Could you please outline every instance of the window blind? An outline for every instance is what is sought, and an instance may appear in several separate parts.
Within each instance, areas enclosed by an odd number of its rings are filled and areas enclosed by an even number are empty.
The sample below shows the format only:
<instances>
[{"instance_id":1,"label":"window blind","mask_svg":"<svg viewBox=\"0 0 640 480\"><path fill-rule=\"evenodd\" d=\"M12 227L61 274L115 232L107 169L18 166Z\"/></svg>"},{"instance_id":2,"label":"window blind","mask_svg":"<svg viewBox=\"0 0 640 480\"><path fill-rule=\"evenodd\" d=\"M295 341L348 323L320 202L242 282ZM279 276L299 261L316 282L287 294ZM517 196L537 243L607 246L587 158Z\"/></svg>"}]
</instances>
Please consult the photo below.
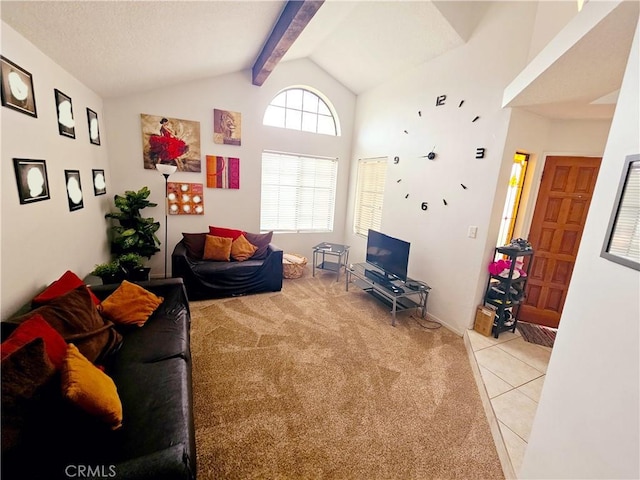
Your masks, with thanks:
<instances>
[{"instance_id":1,"label":"window blind","mask_svg":"<svg viewBox=\"0 0 640 480\"><path fill-rule=\"evenodd\" d=\"M635 262L640 262L640 162L637 161L630 164L626 182L614 226L608 250L610 254L631 260Z\"/></svg>"},{"instance_id":2,"label":"window blind","mask_svg":"<svg viewBox=\"0 0 640 480\"><path fill-rule=\"evenodd\" d=\"M261 231L295 232L310 231L333 231L336 183L337 177L337 158L322 158L265 151L262 156L262 175L261 218L260 227Z\"/></svg>"},{"instance_id":3,"label":"window blind","mask_svg":"<svg viewBox=\"0 0 640 480\"><path fill-rule=\"evenodd\" d=\"M387 158L365 159L360 159L358 165L357 182L357 186L354 219L354 233L366 236L368 233L368 229L380 230L381 226L382 212L387 165Z\"/></svg>"}]
</instances>

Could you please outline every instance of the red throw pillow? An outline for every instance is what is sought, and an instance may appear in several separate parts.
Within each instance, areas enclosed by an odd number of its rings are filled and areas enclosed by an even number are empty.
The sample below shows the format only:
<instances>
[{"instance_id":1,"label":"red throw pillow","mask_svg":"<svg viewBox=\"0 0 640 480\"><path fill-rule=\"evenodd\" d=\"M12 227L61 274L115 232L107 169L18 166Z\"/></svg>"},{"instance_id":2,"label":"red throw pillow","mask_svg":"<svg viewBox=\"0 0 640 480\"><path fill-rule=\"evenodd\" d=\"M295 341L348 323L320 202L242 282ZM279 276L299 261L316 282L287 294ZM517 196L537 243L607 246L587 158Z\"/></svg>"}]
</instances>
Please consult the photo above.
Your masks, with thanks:
<instances>
[{"instance_id":1,"label":"red throw pillow","mask_svg":"<svg viewBox=\"0 0 640 480\"><path fill-rule=\"evenodd\" d=\"M209 235L213 236L230 238L233 240L237 239L239 236L244 234L243 230L232 229L221 227L209 226Z\"/></svg>"},{"instance_id":2,"label":"red throw pillow","mask_svg":"<svg viewBox=\"0 0 640 480\"><path fill-rule=\"evenodd\" d=\"M32 300L32 306L36 307L47 303L54 299L59 297L84 284L83 280L70 270L67 270L63 275ZM100 300L89 289L92 300L95 305L100 305Z\"/></svg>"},{"instance_id":3,"label":"red throw pillow","mask_svg":"<svg viewBox=\"0 0 640 480\"><path fill-rule=\"evenodd\" d=\"M61 335L39 314L35 314L20 324L0 346L0 356L2 361L23 346L27 344L36 338L42 338L44 342L46 352L49 358L56 369L61 369L67 350L67 344Z\"/></svg>"}]
</instances>

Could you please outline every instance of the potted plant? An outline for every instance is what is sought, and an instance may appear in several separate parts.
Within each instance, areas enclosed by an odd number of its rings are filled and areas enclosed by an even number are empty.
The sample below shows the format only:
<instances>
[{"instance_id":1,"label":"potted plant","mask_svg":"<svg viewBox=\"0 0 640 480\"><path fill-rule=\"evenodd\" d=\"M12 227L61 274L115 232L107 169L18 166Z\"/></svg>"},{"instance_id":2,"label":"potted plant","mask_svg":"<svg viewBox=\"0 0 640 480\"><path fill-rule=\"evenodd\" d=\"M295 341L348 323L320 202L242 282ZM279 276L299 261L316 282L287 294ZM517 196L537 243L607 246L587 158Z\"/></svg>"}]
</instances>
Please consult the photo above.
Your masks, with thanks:
<instances>
[{"instance_id":1,"label":"potted plant","mask_svg":"<svg viewBox=\"0 0 640 480\"><path fill-rule=\"evenodd\" d=\"M103 284L120 283L125 277L125 273L120 263L116 260L112 260L112 261L100 264L95 265L94 269L90 274L100 277L102 280Z\"/></svg>"},{"instance_id":2,"label":"potted plant","mask_svg":"<svg viewBox=\"0 0 640 480\"><path fill-rule=\"evenodd\" d=\"M150 267L145 267L141 255L131 252L119 256L117 260L124 270L128 280L137 281L144 281L149 279Z\"/></svg>"},{"instance_id":3,"label":"potted plant","mask_svg":"<svg viewBox=\"0 0 640 480\"><path fill-rule=\"evenodd\" d=\"M115 205L120 211L116 213L109 213L104 216L115 220L120 224L111 226L114 235L111 244L112 253L118 256L129 253L133 253L149 259L153 255L160 250L157 245L161 243L155 234L161 225L153 218L143 218L141 212L144 208L157 206L157 204L147 200L150 194L150 190L146 186L137 191L125 191L124 195L115 195L114 199Z\"/></svg>"}]
</instances>

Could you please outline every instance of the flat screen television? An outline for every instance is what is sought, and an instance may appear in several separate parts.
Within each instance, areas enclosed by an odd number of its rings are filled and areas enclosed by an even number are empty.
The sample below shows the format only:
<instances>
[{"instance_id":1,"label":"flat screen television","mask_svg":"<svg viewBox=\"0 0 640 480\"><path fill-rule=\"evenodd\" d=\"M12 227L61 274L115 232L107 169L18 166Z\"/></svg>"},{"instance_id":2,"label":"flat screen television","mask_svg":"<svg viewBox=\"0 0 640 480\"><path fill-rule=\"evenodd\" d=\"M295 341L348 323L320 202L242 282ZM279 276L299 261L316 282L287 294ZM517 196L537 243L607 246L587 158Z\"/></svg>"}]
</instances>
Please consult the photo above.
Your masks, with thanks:
<instances>
[{"instance_id":1,"label":"flat screen television","mask_svg":"<svg viewBox=\"0 0 640 480\"><path fill-rule=\"evenodd\" d=\"M373 230L369 229L368 234L366 254L366 262L377 267L385 272L385 275L391 279L398 279L406 281L407 277L410 243Z\"/></svg>"}]
</instances>

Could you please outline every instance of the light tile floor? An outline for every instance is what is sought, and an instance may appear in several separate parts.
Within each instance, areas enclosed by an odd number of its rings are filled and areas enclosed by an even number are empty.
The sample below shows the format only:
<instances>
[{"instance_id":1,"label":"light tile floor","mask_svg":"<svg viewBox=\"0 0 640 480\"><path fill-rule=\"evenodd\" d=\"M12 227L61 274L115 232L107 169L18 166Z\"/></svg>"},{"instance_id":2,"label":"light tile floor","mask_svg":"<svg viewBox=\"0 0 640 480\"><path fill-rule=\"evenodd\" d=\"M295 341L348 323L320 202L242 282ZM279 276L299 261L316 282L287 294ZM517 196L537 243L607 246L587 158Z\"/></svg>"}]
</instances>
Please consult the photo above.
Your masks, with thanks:
<instances>
[{"instance_id":1,"label":"light tile floor","mask_svg":"<svg viewBox=\"0 0 640 480\"><path fill-rule=\"evenodd\" d=\"M552 349L527 342L517 333L503 332L498 339L484 336L473 330L467 330L467 337L491 405L495 419L488 420L497 422L513 471L516 476L520 469L535 415Z\"/></svg>"}]
</instances>

